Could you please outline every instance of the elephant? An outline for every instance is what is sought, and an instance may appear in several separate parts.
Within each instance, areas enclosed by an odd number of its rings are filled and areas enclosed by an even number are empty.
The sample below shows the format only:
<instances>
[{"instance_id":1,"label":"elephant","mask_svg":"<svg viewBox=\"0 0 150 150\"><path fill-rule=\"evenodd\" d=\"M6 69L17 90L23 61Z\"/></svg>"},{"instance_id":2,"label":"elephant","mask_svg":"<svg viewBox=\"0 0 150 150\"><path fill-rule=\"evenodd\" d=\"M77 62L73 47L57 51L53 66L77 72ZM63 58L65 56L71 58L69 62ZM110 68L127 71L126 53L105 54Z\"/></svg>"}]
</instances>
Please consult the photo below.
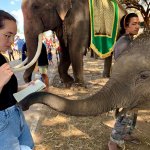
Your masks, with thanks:
<instances>
[{"instance_id":1,"label":"elephant","mask_svg":"<svg viewBox=\"0 0 150 150\"><path fill-rule=\"evenodd\" d=\"M132 109L136 108L137 109L150 109L150 60L150 31L147 31L146 33L139 36L139 38L135 39L129 47L129 48L122 53L119 57L114 64L112 68L112 74L108 81L103 87L103 88L93 95L89 96L88 98L76 100L70 100L56 95L51 93L45 92L36 92L29 95L20 102L20 104L23 110L28 110L31 105L37 103L44 104L55 110L69 115L80 116L93 116L101 114L117 108L123 108L120 114Z\"/></svg>"},{"instance_id":2,"label":"elephant","mask_svg":"<svg viewBox=\"0 0 150 150\"><path fill-rule=\"evenodd\" d=\"M83 0L79 1L75 0L43 0L45 1L39 0L22 0L22 10L24 18L24 29L25 37L27 45L27 49L29 50L28 55L28 63L32 60L35 54L38 43L38 36L39 34L49 30L55 31L60 43L61 49L61 57L60 62L58 67L58 71L61 79L64 84L68 87L73 83L80 85L84 84L83 71L83 53L85 49L89 47L90 43L90 20L89 5L88 0ZM35 66L35 65L26 70L24 74L24 79L26 83L31 79L31 74ZM68 72L69 67L72 63L73 74L74 78L69 75ZM120 11L124 12L123 8L119 5Z\"/></svg>"}]
</instances>

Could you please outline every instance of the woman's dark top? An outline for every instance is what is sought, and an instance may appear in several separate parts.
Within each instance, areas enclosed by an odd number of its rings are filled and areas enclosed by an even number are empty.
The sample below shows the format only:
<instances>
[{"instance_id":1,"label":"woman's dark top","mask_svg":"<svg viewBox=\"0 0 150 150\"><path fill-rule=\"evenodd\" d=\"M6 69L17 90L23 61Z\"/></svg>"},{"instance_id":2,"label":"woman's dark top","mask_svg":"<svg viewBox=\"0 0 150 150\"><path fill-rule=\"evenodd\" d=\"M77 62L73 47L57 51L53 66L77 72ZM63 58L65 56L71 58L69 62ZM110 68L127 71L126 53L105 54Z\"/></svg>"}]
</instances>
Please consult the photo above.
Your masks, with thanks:
<instances>
[{"instance_id":1,"label":"woman's dark top","mask_svg":"<svg viewBox=\"0 0 150 150\"><path fill-rule=\"evenodd\" d=\"M46 47L43 43L42 45L42 48L41 53L38 59L38 66L44 66L48 65L47 52Z\"/></svg>"},{"instance_id":2,"label":"woman's dark top","mask_svg":"<svg viewBox=\"0 0 150 150\"><path fill-rule=\"evenodd\" d=\"M14 97L13 98L13 93L16 93L18 89L18 85L17 80L14 74L13 74L11 78L8 82L2 89L1 93L0 94L0 110L3 110L14 105L15 103L16 105L16 101ZM4 65L3 64L7 62L5 58L1 53L0 56L0 66Z\"/></svg>"}]
</instances>

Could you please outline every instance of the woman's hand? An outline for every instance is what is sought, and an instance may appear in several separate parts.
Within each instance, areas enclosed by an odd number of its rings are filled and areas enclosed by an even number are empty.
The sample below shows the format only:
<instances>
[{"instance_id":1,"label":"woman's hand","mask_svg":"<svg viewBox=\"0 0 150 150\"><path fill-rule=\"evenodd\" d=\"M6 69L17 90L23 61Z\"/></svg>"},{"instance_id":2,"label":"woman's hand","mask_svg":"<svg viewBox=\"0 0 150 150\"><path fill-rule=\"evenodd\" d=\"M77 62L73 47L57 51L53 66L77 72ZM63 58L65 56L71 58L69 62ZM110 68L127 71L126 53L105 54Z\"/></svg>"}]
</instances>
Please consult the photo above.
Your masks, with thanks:
<instances>
[{"instance_id":1,"label":"woman's hand","mask_svg":"<svg viewBox=\"0 0 150 150\"><path fill-rule=\"evenodd\" d=\"M0 68L0 91L1 91L4 85L7 84L7 83L10 79L13 74L13 73L11 69L9 64L7 63L3 64Z\"/></svg>"},{"instance_id":2,"label":"woman's hand","mask_svg":"<svg viewBox=\"0 0 150 150\"><path fill-rule=\"evenodd\" d=\"M35 81L32 81L23 85L21 85L18 87L18 91L22 90L30 85L34 84L33 85L35 84Z\"/></svg>"}]
</instances>

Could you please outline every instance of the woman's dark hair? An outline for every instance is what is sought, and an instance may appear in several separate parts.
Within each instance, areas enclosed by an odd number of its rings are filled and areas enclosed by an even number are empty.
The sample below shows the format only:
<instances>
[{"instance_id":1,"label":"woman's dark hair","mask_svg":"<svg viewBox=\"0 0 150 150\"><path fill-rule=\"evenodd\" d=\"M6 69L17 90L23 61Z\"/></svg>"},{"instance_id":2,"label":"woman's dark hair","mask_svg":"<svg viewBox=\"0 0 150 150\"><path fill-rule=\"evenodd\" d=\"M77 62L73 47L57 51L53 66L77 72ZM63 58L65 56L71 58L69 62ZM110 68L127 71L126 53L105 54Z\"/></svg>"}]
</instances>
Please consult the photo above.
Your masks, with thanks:
<instances>
[{"instance_id":1,"label":"woman's dark hair","mask_svg":"<svg viewBox=\"0 0 150 150\"><path fill-rule=\"evenodd\" d=\"M119 37L123 35L125 32L125 27L129 26L130 19L134 17L138 17L138 15L134 13L130 13L126 15L125 15L121 18L120 25L121 28Z\"/></svg>"},{"instance_id":2,"label":"woman's dark hair","mask_svg":"<svg viewBox=\"0 0 150 150\"><path fill-rule=\"evenodd\" d=\"M4 20L7 20L5 19L10 20L14 20L12 21L16 22L16 19L10 14L9 13L2 10L0 10L0 29L4 27Z\"/></svg>"}]
</instances>

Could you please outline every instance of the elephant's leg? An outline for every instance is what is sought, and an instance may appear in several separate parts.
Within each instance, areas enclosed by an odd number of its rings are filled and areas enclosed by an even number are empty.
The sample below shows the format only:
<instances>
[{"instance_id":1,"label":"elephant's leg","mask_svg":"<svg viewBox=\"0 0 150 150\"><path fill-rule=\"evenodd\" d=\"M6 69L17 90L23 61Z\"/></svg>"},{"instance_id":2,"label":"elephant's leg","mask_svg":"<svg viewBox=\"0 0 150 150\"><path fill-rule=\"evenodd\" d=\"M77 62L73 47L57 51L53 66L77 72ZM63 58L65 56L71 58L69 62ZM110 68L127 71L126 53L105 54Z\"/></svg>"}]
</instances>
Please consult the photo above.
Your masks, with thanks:
<instances>
[{"instance_id":1,"label":"elephant's leg","mask_svg":"<svg viewBox=\"0 0 150 150\"><path fill-rule=\"evenodd\" d=\"M62 48L60 60L60 62L58 66L58 70L60 77L62 81L65 85L66 87L70 87L71 85L74 81L74 79L69 75L68 74L68 70L71 63L69 53L67 49Z\"/></svg>"},{"instance_id":2,"label":"elephant's leg","mask_svg":"<svg viewBox=\"0 0 150 150\"><path fill-rule=\"evenodd\" d=\"M74 32L73 30L72 32L72 36L70 36L70 42L69 49L70 57L72 65L73 73L75 81L75 83L81 86L84 86L83 69L83 53L86 47L87 48L89 45L89 35L88 37L89 33L88 31L87 24L85 22L81 22L83 23L79 24L79 27L82 27L82 29L80 28L75 28Z\"/></svg>"},{"instance_id":3,"label":"elephant's leg","mask_svg":"<svg viewBox=\"0 0 150 150\"><path fill-rule=\"evenodd\" d=\"M78 49L72 49L74 48L70 49L70 56L72 65L73 73L75 81L75 83L79 84L80 85L84 84L83 73L83 51L78 51L80 50ZM82 48L82 50L86 49L84 48Z\"/></svg>"},{"instance_id":4,"label":"elephant's leg","mask_svg":"<svg viewBox=\"0 0 150 150\"><path fill-rule=\"evenodd\" d=\"M90 47L91 54L91 58L94 58L94 53L92 49Z\"/></svg>"},{"instance_id":5,"label":"elephant's leg","mask_svg":"<svg viewBox=\"0 0 150 150\"><path fill-rule=\"evenodd\" d=\"M111 56L108 57L104 59L104 64L103 77L110 77L111 68L112 62L112 53Z\"/></svg>"}]
</instances>

